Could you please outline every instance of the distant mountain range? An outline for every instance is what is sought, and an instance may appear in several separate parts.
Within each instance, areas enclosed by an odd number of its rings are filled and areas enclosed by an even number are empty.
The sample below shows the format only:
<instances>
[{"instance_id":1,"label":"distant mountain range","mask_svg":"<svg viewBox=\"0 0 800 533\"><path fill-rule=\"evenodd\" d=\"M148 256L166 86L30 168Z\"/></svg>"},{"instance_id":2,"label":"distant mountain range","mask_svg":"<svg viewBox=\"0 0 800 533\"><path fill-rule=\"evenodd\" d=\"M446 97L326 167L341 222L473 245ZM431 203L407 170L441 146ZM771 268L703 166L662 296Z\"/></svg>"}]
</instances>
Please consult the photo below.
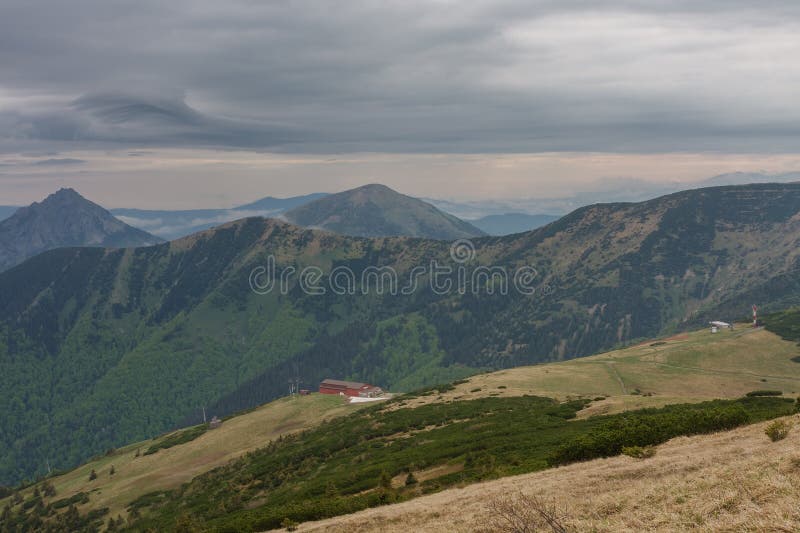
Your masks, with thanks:
<instances>
[{"instance_id":1,"label":"distant mountain range","mask_svg":"<svg viewBox=\"0 0 800 533\"><path fill-rule=\"evenodd\" d=\"M283 211L297 207L328 196L328 193L311 193L313 194L284 198L277 198L269 196L248 204L239 206L233 209L239 211L265 210L272 211Z\"/></svg>"},{"instance_id":2,"label":"distant mountain range","mask_svg":"<svg viewBox=\"0 0 800 533\"><path fill-rule=\"evenodd\" d=\"M555 197L521 197L510 199L501 199L470 201L457 201L442 199L423 198L440 209L466 220L473 220L490 215L501 215L507 213L518 213L535 214L548 213L556 215L567 213L582 206L605 202L637 202L684 190L714 186L741 185L752 183L788 183L800 181L800 172L771 173L733 172L716 176L696 182L657 182L632 178L603 179L594 185L585 185L584 189L567 196Z\"/></svg>"},{"instance_id":3,"label":"distant mountain range","mask_svg":"<svg viewBox=\"0 0 800 533\"><path fill-rule=\"evenodd\" d=\"M800 172L790 172L773 174L753 172L732 172L718 175L699 182L696 187L700 188L705 187L731 185L744 185L754 183L785 183L800 182Z\"/></svg>"},{"instance_id":4,"label":"distant mountain range","mask_svg":"<svg viewBox=\"0 0 800 533\"><path fill-rule=\"evenodd\" d=\"M476 220L467 221L488 235L501 236L514 234L532 230L550 223L561 217L554 215L531 215L523 213L505 213L507 214L489 215Z\"/></svg>"},{"instance_id":5,"label":"distant mountain range","mask_svg":"<svg viewBox=\"0 0 800 533\"><path fill-rule=\"evenodd\" d=\"M41 202L16 210L13 215L0 222L0 271L10 268L37 254L51 249L70 246L93 246L110 248L146 246L163 242L163 240L126 224L115 218L107 211L98 205L87 200L72 189L61 189Z\"/></svg>"},{"instance_id":6,"label":"distant mountain range","mask_svg":"<svg viewBox=\"0 0 800 533\"><path fill-rule=\"evenodd\" d=\"M384 185L370 184L336 194L332 194L294 208L284 213L283 217L290 222L299 226L322 229L344 235L370 237L403 236L448 240L486 235L482 230L421 200L401 194Z\"/></svg>"},{"instance_id":7,"label":"distant mountain range","mask_svg":"<svg viewBox=\"0 0 800 533\"><path fill-rule=\"evenodd\" d=\"M110 209L111 213L130 225L143 229L168 240L175 239L235 220L242 218L255 216L274 217L279 215L287 210L323 197L328 193L314 193L307 195L285 198L266 197L251 203L228 209L164 210L148 210L128 208Z\"/></svg>"},{"instance_id":8,"label":"distant mountain range","mask_svg":"<svg viewBox=\"0 0 800 533\"><path fill-rule=\"evenodd\" d=\"M553 198L526 198L468 201L457 201L429 198L420 198L442 211L466 221L486 233L493 235L505 235L534 229L563 214L583 206L601 202L642 201L685 189L727 185L740 185L750 183L784 183L800 181L800 172L778 174L733 172L692 183L671 182L666 184L637 179L622 179L606 180L584 191L579 191L570 196ZM124 222L167 240L171 240L248 216L276 217L289 210L324 197L329 193L314 193L307 195L285 198L267 197L254 202L226 209L164 210L150 210L130 208L109 209L111 213ZM18 208L14 206L0 206L0 220L10 216ZM532 217L527 220L523 215Z\"/></svg>"},{"instance_id":9,"label":"distant mountain range","mask_svg":"<svg viewBox=\"0 0 800 533\"><path fill-rule=\"evenodd\" d=\"M404 288L418 266L455 265L450 242L428 239L351 237L305 229L273 219L248 218L165 244L135 249L64 248L43 253L0 275L0 455L0 483L11 483L46 472L47 464L63 469L114 446L160 434L174 425L202 420L201 406L223 416L285 394L287 380L297 375L310 387L329 376L365 381L397 391L453 380L481 370L572 358L708 322L745 318L754 302L766 313L800 303L800 184L765 184L684 191L641 203L589 205L537 230L509 236L473 238L474 251L465 258L465 290L434 288L427 273L412 292L378 292L363 278L369 267L393 267ZM352 291L307 291L296 275L308 265L330 274L335 267L347 268L358 278ZM254 290L253 273L266 265L274 257L277 277L288 274L289 286L262 294ZM499 280L474 275L478 266L495 266L510 274L526 272L524 284L514 275L505 294Z\"/></svg>"}]
</instances>

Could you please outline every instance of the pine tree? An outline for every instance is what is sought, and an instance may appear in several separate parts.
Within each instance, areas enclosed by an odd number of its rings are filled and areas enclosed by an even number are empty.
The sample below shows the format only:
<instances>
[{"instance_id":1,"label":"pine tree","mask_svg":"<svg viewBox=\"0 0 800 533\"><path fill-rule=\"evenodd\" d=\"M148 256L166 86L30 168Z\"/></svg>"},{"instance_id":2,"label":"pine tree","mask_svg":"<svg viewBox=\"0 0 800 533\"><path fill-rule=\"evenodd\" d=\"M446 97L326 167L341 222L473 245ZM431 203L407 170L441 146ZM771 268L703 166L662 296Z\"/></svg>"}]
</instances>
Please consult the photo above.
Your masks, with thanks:
<instances>
[{"instance_id":1,"label":"pine tree","mask_svg":"<svg viewBox=\"0 0 800 533\"><path fill-rule=\"evenodd\" d=\"M384 489L391 489L392 487L391 478L387 471L384 469L381 473L380 482L380 487Z\"/></svg>"},{"instance_id":2,"label":"pine tree","mask_svg":"<svg viewBox=\"0 0 800 533\"><path fill-rule=\"evenodd\" d=\"M327 498L334 498L338 496L338 490L335 484L331 481L329 481L326 486L325 494Z\"/></svg>"},{"instance_id":3,"label":"pine tree","mask_svg":"<svg viewBox=\"0 0 800 533\"><path fill-rule=\"evenodd\" d=\"M56 490L52 482L50 481L45 481L43 485L43 489L42 491L45 497L54 497L56 494Z\"/></svg>"}]
</instances>

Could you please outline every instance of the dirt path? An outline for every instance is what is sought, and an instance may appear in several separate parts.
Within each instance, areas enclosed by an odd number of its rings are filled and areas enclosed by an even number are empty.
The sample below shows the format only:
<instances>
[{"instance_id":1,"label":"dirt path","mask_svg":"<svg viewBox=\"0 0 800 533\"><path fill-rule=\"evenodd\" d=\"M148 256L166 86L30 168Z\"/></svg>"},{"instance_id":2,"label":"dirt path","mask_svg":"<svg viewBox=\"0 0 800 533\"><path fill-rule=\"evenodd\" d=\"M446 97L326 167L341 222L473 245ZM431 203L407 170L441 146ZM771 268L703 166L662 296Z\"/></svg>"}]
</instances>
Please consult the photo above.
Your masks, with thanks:
<instances>
[{"instance_id":1,"label":"dirt path","mask_svg":"<svg viewBox=\"0 0 800 533\"><path fill-rule=\"evenodd\" d=\"M618 382L620 386L623 396L628 394L627 388L623 380L620 375L617 371L614 362L609 361L605 363L610 372L615 378Z\"/></svg>"}]
</instances>

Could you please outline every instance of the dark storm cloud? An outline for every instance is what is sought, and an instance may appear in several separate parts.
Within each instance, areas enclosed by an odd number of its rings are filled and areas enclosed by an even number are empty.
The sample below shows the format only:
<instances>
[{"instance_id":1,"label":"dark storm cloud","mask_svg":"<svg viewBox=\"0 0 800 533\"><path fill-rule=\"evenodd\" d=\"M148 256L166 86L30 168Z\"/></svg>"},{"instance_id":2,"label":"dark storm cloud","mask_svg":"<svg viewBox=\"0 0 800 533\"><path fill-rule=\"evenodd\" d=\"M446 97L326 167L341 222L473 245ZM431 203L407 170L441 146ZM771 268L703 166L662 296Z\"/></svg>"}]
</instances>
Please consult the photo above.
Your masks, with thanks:
<instances>
[{"instance_id":1,"label":"dark storm cloud","mask_svg":"<svg viewBox=\"0 0 800 533\"><path fill-rule=\"evenodd\" d=\"M60 148L106 145L207 146L296 151L421 151L438 152L574 150L595 151L748 150L779 151L796 150L800 110L795 104L800 75L800 7L793 1L712 0L576 2L519 0L475 2L433 1L362 2L148 1L135 2L5 0L0 7L0 148L16 149L40 142Z\"/></svg>"},{"instance_id":2,"label":"dark storm cloud","mask_svg":"<svg viewBox=\"0 0 800 533\"><path fill-rule=\"evenodd\" d=\"M39 160L32 164L39 166L51 166L74 165L79 165L87 162L84 160L73 158L50 158L52 159Z\"/></svg>"},{"instance_id":3,"label":"dark storm cloud","mask_svg":"<svg viewBox=\"0 0 800 533\"><path fill-rule=\"evenodd\" d=\"M87 94L61 107L36 111L18 111L0 112L0 128L5 124L8 130L13 131L17 139L35 139L72 144L109 142L163 145L213 145L239 147L269 147L277 144L286 145L293 143L293 135L299 135L285 127L275 126L266 121L261 122L208 116L191 108L180 98L134 96L121 93Z\"/></svg>"}]
</instances>

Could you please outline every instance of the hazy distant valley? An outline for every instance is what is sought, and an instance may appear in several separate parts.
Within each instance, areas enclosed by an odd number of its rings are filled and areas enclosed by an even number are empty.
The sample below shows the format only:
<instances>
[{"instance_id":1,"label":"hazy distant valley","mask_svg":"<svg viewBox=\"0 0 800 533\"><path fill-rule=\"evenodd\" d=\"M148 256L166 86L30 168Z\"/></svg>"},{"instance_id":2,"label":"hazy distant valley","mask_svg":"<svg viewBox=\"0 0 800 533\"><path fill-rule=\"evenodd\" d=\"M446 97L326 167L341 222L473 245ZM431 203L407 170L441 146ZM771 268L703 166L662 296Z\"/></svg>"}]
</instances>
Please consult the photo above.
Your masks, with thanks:
<instances>
[{"instance_id":1,"label":"hazy distant valley","mask_svg":"<svg viewBox=\"0 0 800 533\"><path fill-rule=\"evenodd\" d=\"M642 201L687 188L686 184L674 183L668 186L656 185L640 180L622 180L618 186L604 187L603 191L578 192L572 197L474 201L465 202L431 198L421 198L444 212L460 218L489 235L501 236L535 229L555 220L574 209L597 202ZM133 208L113 208L108 211L123 222L167 240L175 239L231 221L251 216L280 217L287 211L324 197L330 193L315 193L307 195L285 198L266 197L256 201L228 209L156 210ZM694 186L699 187L770 182L778 183L800 181L800 173L766 174L738 172L720 175L697 182ZM19 208L15 206L0 206L0 220L10 216Z\"/></svg>"}]
</instances>

